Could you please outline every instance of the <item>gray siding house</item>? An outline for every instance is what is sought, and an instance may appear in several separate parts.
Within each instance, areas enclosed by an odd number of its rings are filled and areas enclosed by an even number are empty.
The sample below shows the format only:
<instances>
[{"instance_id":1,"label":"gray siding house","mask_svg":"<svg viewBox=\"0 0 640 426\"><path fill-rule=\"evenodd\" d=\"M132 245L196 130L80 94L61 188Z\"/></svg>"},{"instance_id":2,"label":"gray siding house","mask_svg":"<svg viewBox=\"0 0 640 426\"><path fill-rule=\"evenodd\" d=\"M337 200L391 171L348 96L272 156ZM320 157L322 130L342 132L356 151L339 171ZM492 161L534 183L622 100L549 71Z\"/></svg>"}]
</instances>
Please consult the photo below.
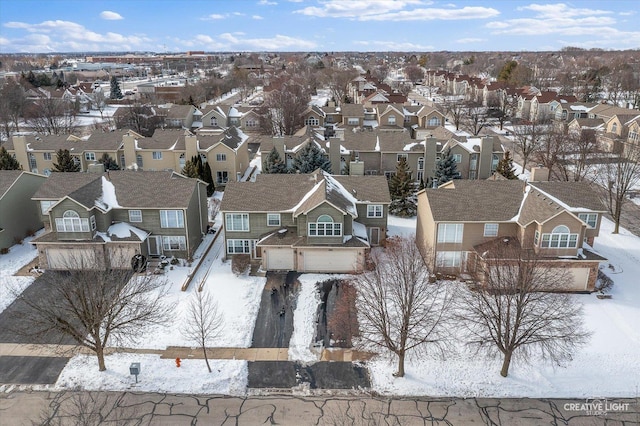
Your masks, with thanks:
<instances>
[{"instance_id":1,"label":"gray siding house","mask_svg":"<svg viewBox=\"0 0 640 426\"><path fill-rule=\"evenodd\" d=\"M19 170L0 170L0 250L7 249L27 236L42 228L43 222L38 212L38 207L31 198L46 179L45 176Z\"/></svg>"},{"instance_id":2,"label":"gray siding house","mask_svg":"<svg viewBox=\"0 0 640 426\"><path fill-rule=\"evenodd\" d=\"M82 269L129 268L133 255L140 254L151 258L163 256L182 258L190 258L200 243L208 225L207 214L206 184L200 180L188 178L174 172L126 171L112 171L108 173L53 173L32 197L39 203L41 217L45 224L46 232L31 242L37 246L40 266L45 269Z\"/></svg>"},{"instance_id":3,"label":"gray siding house","mask_svg":"<svg viewBox=\"0 0 640 426\"><path fill-rule=\"evenodd\" d=\"M364 268L366 255L371 246L379 245L386 237L388 208L390 203L387 181L383 176L332 176L320 169L310 174L259 174L254 182L229 182L220 208L224 218L226 255L249 254L253 260L259 260L263 270L281 270L305 272L361 272Z\"/></svg>"}]
</instances>

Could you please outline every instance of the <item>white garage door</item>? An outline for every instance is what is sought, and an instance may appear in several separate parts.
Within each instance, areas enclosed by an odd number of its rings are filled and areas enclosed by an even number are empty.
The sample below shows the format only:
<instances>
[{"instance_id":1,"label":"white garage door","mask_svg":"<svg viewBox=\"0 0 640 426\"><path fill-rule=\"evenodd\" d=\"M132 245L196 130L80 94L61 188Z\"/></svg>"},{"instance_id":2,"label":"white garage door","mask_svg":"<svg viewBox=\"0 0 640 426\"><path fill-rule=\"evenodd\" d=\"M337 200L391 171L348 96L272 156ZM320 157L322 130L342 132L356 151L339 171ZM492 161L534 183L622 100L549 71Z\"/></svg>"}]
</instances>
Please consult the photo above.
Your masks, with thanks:
<instances>
[{"instance_id":1,"label":"white garage door","mask_svg":"<svg viewBox=\"0 0 640 426\"><path fill-rule=\"evenodd\" d=\"M570 290L578 291L582 291L587 290L587 286L589 275L589 268L573 268L568 270L573 278L573 283L572 281Z\"/></svg>"},{"instance_id":2,"label":"white garage door","mask_svg":"<svg viewBox=\"0 0 640 426\"><path fill-rule=\"evenodd\" d=\"M136 253L136 247L132 246L124 246L120 247L116 246L117 247L108 247L109 260L111 267L116 268L128 269L131 268L131 261L133 257Z\"/></svg>"},{"instance_id":3,"label":"white garage door","mask_svg":"<svg viewBox=\"0 0 640 426\"><path fill-rule=\"evenodd\" d=\"M266 257L266 266L267 270L283 270L290 271L295 269L294 264L294 256L293 249L289 248L273 248L269 248L263 249L263 257Z\"/></svg>"},{"instance_id":4,"label":"white garage door","mask_svg":"<svg viewBox=\"0 0 640 426\"><path fill-rule=\"evenodd\" d=\"M99 266L96 260L95 252L91 249L57 249L49 248L47 251L47 258L49 266L49 269L72 270L77 269L97 269Z\"/></svg>"},{"instance_id":5,"label":"white garage door","mask_svg":"<svg viewBox=\"0 0 640 426\"><path fill-rule=\"evenodd\" d=\"M358 252L355 250L306 250L303 252L304 262L304 272L353 272L358 270Z\"/></svg>"}]
</instances>

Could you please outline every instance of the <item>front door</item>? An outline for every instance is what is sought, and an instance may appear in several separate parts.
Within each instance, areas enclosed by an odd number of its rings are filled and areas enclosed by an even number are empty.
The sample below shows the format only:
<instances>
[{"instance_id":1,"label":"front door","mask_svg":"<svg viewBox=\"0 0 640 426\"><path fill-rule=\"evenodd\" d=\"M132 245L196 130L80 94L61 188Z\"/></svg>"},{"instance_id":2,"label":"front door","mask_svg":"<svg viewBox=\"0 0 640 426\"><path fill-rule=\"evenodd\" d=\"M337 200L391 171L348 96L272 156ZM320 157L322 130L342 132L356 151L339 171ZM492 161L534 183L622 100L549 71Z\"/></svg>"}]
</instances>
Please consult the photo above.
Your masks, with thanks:
<instances>
[{"instance_id":1,"label":"front door","mask_svg":"<svg viewBox=\"0 0 640 426\"><path fill-rule=\"evenodd\" d=\"M380 228L375 227L373 228L369 228L369 240L371 245L378 245L379 243L380 232Z\"/></svg>"},{"instance_id":2,"label":"front door","mask_svg":"<svg viewBox=\"0 0 640 426\"><path fill-rule=\"evenodd\" d=\"M147 240L148 242L148 252L149 256L160 256L162 253L162 249L161 236L149 236Z\"/></svg>"}]
</instances>

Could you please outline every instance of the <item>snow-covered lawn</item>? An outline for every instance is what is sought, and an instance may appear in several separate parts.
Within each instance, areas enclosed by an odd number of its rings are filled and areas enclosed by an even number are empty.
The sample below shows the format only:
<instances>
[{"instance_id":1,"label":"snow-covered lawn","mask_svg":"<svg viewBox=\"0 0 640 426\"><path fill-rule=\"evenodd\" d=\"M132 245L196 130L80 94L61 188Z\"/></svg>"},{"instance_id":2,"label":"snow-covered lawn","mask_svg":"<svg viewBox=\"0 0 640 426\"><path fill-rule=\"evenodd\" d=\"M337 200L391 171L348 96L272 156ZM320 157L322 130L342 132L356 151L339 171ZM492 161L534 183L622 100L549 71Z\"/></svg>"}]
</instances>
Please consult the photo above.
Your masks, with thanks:
<instances>
[{"instance_id":1,"label":"snow-covered lawn","mask_svg":"<svg viewBox=\"0 0 640 426\"><path fill-rule=\"evenodd\" d=\"M14 276L15 273L22 267L35 259L37 255L37 251L35 247L29 243L34 237L29 237L24 240L22 244L12 246L7 254L0 255L0 312L4 311L14 300L14 291L21 292L31 284L34 280L36 276Z\"/></svg>"},{"instance_id":2,"label":"snow-covered lawn","mask_svg":"<svg viewBox=\"0 0 640 426\"><path fill-rule=\"evenodd\" d=\"M209 374L204 360L184 359L178 369L173 359L162 359L153 355L120 353L107 356L106 361L109 370L99 373L96 356L86 355L77 356L71 359L58 379L55 388L59 390L74 390L78 389L91 390L131 391L241 395L246 393L248 373L247 361L231 360L209 360L213 372ZM132 362L140 363L140 372L137 385L134 376L130 375L129 367Z\"/></svg>"},{"instance_id":3,"label":"snow-covered lawn","mask_svg":"<svg viewBox=\"0 0 640 426\"><path fill-rule=\"evenodd\" d=\"M640 275L640 239L623 229L616 235L611 234L613 224L605 219L593 248L613 264L610 275L614 282L611 300L598 300L595 294L574 296L584 307L587 328L593 333L589 343L575 355L573 360L564 366L554 366L535 358L530 365L514 360L507 378L499 376L501 361L475 356L460 342L455 343L445 360L426 357L407 361L405 378L393 378L392 372L396 370L395 358L390 361L382 357L369 362L373 390L385 394L403 395L517 397L569 397L634 396L640 388ZM79 388L101 390L134 389L144 391L241 394L245 392L247 381L247 367L244 361L213 361L214 374L208 374L203 360L184 360L181 368L176 368L174 360L161 359L156 355L121 353L108 356L106 360L108 372L98 373L95 356L76 356L65 368L54 388L61 389ZM230 262L214 261L204 288L212 293L225 320L223 332L211 346L249 346L265 278L244 276L238 277L231 273ZM294 330L289 349L291 359L312 362L318 358L311 350L316 323L315 319L319 298L315 283L329 279L332 275L306 274L301 276L301 288L294 316ZM170 326L146 331L136 348L163 348L167 346L194 346L180 334L185 311L195 286L185 293L179 289L188 271L188 267L175 267L165 275L171 284L169 297L176 305L176 318ZM35 257L35 250L27 245L13 247L9 255L0 256L0 282L3 290L8 282L22 279L10 274ZM415 219L403 219L391 216L389 220L389 234L394 235L407 235L415 233ZM138 386L128 370L130 362L140 362L142 371ZM0 293L0 308L4 309L11 301ZM25 286L33 280L27 277Z\"/></svg>"}]
</instances>

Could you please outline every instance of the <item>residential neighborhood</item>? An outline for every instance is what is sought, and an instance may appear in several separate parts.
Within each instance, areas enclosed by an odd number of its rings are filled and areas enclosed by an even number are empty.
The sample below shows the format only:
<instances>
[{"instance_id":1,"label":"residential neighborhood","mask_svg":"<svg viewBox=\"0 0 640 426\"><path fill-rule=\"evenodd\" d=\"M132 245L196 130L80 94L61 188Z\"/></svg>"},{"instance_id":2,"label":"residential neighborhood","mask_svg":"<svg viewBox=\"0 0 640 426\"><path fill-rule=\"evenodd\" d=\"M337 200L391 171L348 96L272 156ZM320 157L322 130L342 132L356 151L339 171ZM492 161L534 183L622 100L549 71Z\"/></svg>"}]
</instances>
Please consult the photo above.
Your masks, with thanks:
<instances>
[{"instance_id":1,"label":"residential neighborhood","mask_svg":"<svg viewBox=\"0 0 640 426\"><path fill-rule=\"evenodd\" d=\"M72 5L55 0L26 14L14 1L3 3L0 26L0 401L2 424L441 424L635 424L640 418L640 285L640 34L633 24L635 5L626 0L609 5L500 3L459 5L430 2L257 1L203 4L187 18L176 1L159 6L149 2Z\"/></svg>"}]
</instances>

